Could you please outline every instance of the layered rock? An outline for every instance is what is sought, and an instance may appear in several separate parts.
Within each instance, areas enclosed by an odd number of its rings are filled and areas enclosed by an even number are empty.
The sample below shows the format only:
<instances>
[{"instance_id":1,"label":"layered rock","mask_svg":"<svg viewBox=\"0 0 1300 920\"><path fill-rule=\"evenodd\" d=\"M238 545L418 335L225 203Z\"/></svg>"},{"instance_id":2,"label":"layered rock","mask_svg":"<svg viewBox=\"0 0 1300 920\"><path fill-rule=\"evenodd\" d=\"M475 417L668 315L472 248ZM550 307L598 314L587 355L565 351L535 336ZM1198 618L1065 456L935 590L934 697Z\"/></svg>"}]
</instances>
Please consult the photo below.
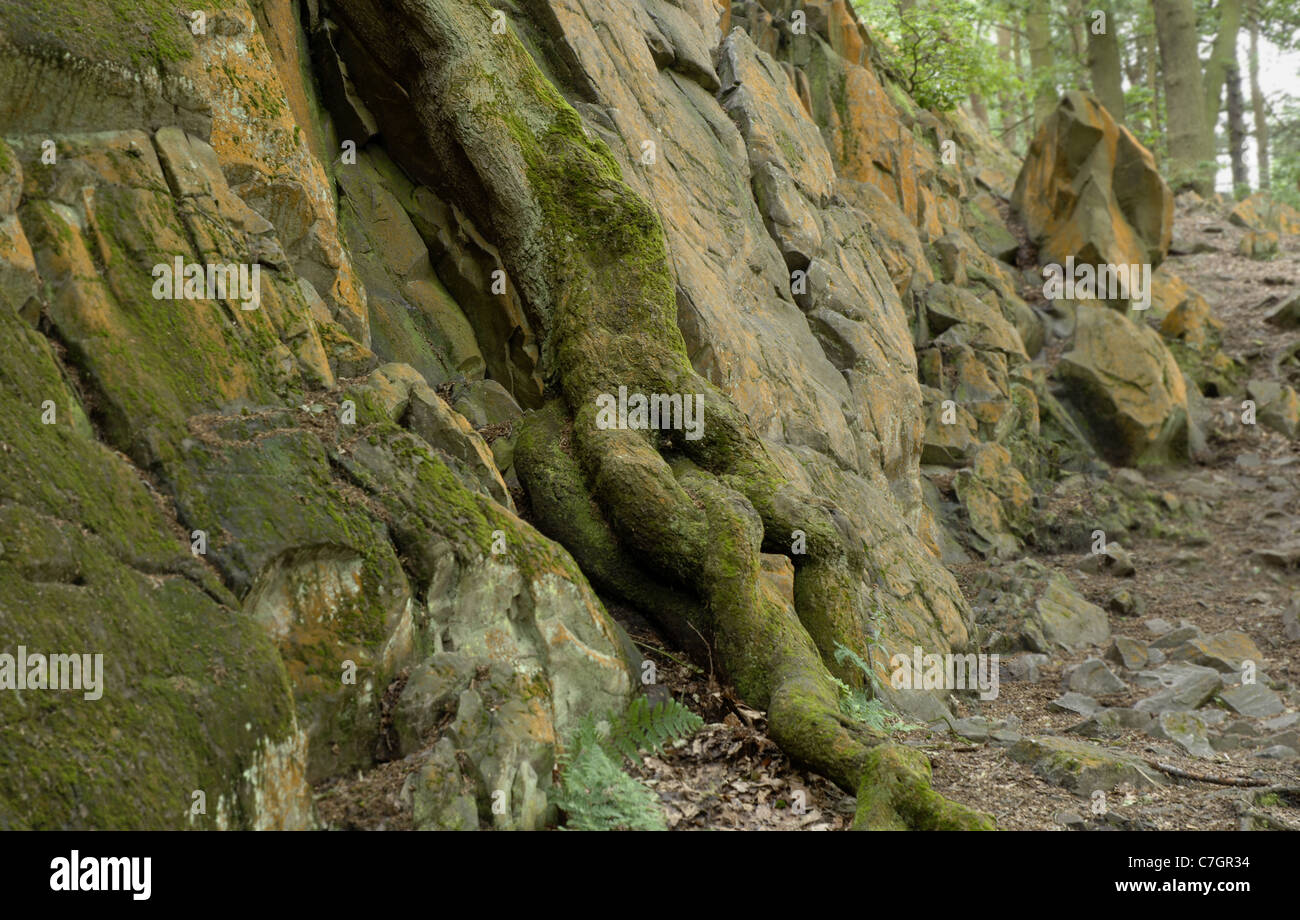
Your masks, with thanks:
<instances>
[{"instance_id":1,"label":"layered rock","mask_svg":"<svg viewBox=\"0 0 1300 920\"><path fill-rule=\"evenodd\" d=\"M1011 201L1039 250L1039 261L1068 283L1059 290L1044 285L1049 297L1063 298L1055 308L1073 319L1064 337L1069 348L1052 370L1057 395L1071 408L1099 454L1112 463L1124 465L1157 464L1187 460L1197 436L1189 418L1187 384L1181 368L1159 335L1139 321L1152 304L1168 336L1199 350L1210 345L1209 305L1171 273L1153 273L1167 254L1172 234L1173 197L1149 153L1088 93L1068 91L1033 139ZM1123 283L1110 290L1114 269L1122 269ZM1086 282L1075 295L1075 282Z\"/></svg>"},{"instance_id":2,"label":"layered rock","mask_svg":"<svg viewBox=\"0 0 1300 920\"><path fill-rule=\"evenodd\" d=\"M1065 92L1060 103L1034 137L1011 199L1031 238L1039 245L1041 263L1065 263L1067 258L1091 265L1160 265L1172 238L1173 195L1156 168L1152 155L1122 126L1118 125L1094 96L1078 91Z\"/></svg>"},{"instance_id":3,"label":"layered rock","mask_svg":"<svg viewBox=\"0 0 1300 920\"><path fill-rule=\"evenodd\" d=\"M308 784L402 755L419 760L406 788L417 827L541 828L556 817L548 795L558 752L584 715L607 716L627 703L637 657L588 583L655 616L683 649L710 661L705 632L734 683L789 751L861 794L862 825L982 825L927 792L928 769L908 750L811 741L846 729L832 677L860 687L866 679L839 648L941 652L970 643L971 613L940 558L965 558L948 529L979 554L1015 557L1027 535L1040 423L1087 433L1114 463L1151 463L1186 455L1186 392L1160 337L1113 311L1082 303L1055 380L1079 424L1059 404L1037 359L1052 332L1020 294L1016 240L1002 220L1015 164L977 123L919 111L878 65L868 33L847 1L545 0L523 4L428 0L423 3L234 4L197 33L161 6L114 13L135 28L120 42L53 23L3 7L0 72L17 90L1 102L0 241L0 322L22 346L3 364L0 508L17 535L0 550L0 591L8 592L0 644L104 641L131 669L112 672L102 725L77 709L13 703L15 767L0 763L0 799L22 827L180 824L192 788L212 791L209 826L309 826ZM1147 153L1080 99L1067 100L1017 183L1016 199L1045 252L1157 262L1168 244L1168 214ZM633 382L705 392L704 440L595 431L591 396ZM167 772L138 814L124 809L154 775L107 771L82 807L72 783L40 784L49 734L85 730L90 741L71 755L80 769L102 770L94 752L134 730L131 752ZM1092 609L1060 579L1040 596L1016 586L1024 612L1006 647L1097 642ZM175 261L257 267L257 291L159 301L153 267ZM1208 309L1169 278L1161 312L1169 335L1205 348ZM929 719L945 716L943 699L899 692L890 701ZM901 788L926 807L904 821ZM111 637L93 621L106 606L116 617ZM203 651L174 669L191 637ZM553 543L514 514L532 513ZM37 424L48 397L58 423ZM797 6L808 29L788 28Z\"/></svg>"},{"instance_id":4,"label":"layered rock","mask_svg":"<svg viewBox=\"0 0 1300 920\"><path fill-rule=\"evenodd\" d=\"M1054 375L1066 386L1065 397L1077 407L1099 450L1112 462L1121 465L1157 465L1186 459L1189 452L1189 420L1187 410L1187 389L1181 370L1156 332L1110 310L1080 306L1072 349L1062 356Z\"/></svg>"},{"instance_id":5,"label":"layered rock","mask_svg":"<svg viewBox=\"0 0 1300 920\"><path fill-rule=\"evenodd\" d=\"M902 298L918 357L926 423L923 454L926 462L960 467L969 461L973 443L994 441L1013 451L1028 470L1037 464L1029 433L1038 431L1044 380L1025 367L1043 344L1043 323L1022 298L1010 264L1018 247L1003 221L1003 202L1010 191L1016 166L1003 148L959 113L938 116L921 110L889 80L874 51L870 36L849 3L833 0L810 5L783 1L732 3L731 22L745 26L759 46L781 62L805 108L820 128L836 172L836 191L864 215L864 225ZM953 528L983 553L991 545L969 527L969 509L957 520L929 506L920 528L932 550L945 541L944 526ZM1006 548L1018 545L1017 536L1006 530L998 541ZM804 16L801 30L791 26L799 10Z\"/></svg>"},{"instance_id":6,"label":"layered rock","mask_svg":"<svg viewBox=\"0 0 1300 920\"><path fill-rule=\"evenodd\" d=\"M626 644L569 555L514 516L512 500L482 437L431 388L510 365L481 348L509 341L530 369L526 342L477 334L441 283L432 262L461 259L464 235L441 245L438 221L407 218L396 196L421 197L392 174L380 183L372 158L355 165L351 215L376 298L368 300L339 234L332 184L289 113L310 107L298 72L286 72L299 104L292 106L250 11L241 8L210 18L204 35L159 22L147 40L111 47L57 29L58 55L33 42L4 46L4 67L40 71L46 98L20 88L0 121L5 245L0 318L23 347L4 361L6 507L15 520L0 556L7 619L0 621L0 645L52 652L100 649L106 658L103 701L74 703L57 693L3 694L6 762L0 784L8 820L22 827L304 827L314 822L307 783L392 757L402 744L387 721L410 666L453 650L474 669L492 669L508 698L528 701L526 747L515 743L518 725L485 717L465 743L478 767L466 780L470 814L493 814L502 826L539 827L555 816L547 800L555 751L584 714L617 712L632 689ZM158 286L178 259L185 266L232 266L231 290ZM35 34L23 14L4 10L11 42ZM56 770L40 755L54 737L68 760ZM69 768L86 774L74 783L48 781ZM331 127L313 122L307 129L318 146Z\"/></svg>"}]
</instances>

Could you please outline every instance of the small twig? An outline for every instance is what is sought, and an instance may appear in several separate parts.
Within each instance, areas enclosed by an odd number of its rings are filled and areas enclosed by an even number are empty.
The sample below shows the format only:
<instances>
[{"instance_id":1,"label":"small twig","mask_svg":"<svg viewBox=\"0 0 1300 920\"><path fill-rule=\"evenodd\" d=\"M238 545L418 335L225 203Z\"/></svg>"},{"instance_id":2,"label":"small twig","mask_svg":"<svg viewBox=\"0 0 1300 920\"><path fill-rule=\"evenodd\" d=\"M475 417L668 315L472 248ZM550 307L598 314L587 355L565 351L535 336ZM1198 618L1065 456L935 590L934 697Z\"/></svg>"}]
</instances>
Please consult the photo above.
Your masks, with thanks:
<instances>
[{"instance_id":1,"label":"small twig","mask_svg":"<svg viewBox=\"0 0 1300 920\"><path fill-rule=\"evenodd\" d=\"M705 648L709 658L709 683L713 685L714 679L714 670L711 650L711 646L700 632L694 625L688 621L687 624L692 630L696 632Z\"/></svg>"},{"instance_id":2,"label":"small twig","mask_svg":"<svg viewBox=\"0 0 1300 920\"><path fill-rule=\"evenodd\" d=\"M689 670L699 670L697 667L688 661L678 658L665 650L654 645L632 638L633 643L641 648L649 650L661 655L681 665Z\"/></svg>"},{"instance_id":3,"label":"small twig","mask_svg":"<svg viewBox=\"0 0 1300 920\"><path fill-rule=\"evenodd\" d=\"M999 132L999 138L1003 138L1008 134L1018 128L1023 124L1031 119L1034 115L1030 114L1018 120L1009 126Z\"/></svg>"},{"instance_id":4,"label":"small twig","mask_svg":"<svg viewBox=\"0 0 1300 920\"><path fill-rule=\"evenodd\" d=\"M1244 787L1259 787L1268 785L1268 781L1252 779L1222 776L1211 774L1204 774L1188 771L1164 762L1149 758L1143 758L1146 763L1167 774L1179 778L1221 785Z\"/></svg>"}]
</instances>

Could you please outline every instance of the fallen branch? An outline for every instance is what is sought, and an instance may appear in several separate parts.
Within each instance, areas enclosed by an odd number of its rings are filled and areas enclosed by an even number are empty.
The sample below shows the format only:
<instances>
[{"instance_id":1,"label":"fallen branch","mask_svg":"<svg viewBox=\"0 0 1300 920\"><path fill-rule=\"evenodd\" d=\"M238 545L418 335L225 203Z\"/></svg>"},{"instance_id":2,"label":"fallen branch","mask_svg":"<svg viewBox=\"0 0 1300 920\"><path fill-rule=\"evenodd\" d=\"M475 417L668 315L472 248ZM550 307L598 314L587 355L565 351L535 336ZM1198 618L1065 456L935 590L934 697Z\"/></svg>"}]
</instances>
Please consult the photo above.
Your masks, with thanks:
<instances>
[{"instance_id":1,"label":"fallen branch","mask_svg":"<svg viewBox=\"0 0 1300 920\"><path fill-rule=\"evenodd\" d=\"M1242 787L1259 787L1268 785L1268 781L1262 780L1197 773L1180 768L1164 762L1149 758L1143 758L1149 765L1171 776L1196 781L1222 785Z\"/></svg>"}]
</instances>

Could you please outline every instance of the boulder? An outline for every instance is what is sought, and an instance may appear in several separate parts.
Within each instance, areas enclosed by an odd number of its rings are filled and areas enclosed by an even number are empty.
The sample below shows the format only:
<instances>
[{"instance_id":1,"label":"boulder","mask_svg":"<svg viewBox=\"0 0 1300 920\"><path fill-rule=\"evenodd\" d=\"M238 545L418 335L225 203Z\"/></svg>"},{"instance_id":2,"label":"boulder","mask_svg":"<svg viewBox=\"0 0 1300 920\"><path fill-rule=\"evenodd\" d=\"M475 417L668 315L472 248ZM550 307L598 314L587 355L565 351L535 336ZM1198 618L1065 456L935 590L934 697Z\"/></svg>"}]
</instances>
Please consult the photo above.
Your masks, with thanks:
<instances>
[{"instance_id":1,"label":"boulder","mask_svg":"<svg viewBox=\"0 0 1300 920\"><path fill-rule=\"evenodd\" d=\"M1265 316L1265 320L1275 326L1286 328L1300 328L1300 292L1289 297L1275 307Z\"/></svg>"},{"instance_id":2,"label":"boulder","mask_svg":"<svg viewBox=\"0 0 1300 920\"><path fill-rule=\"evenodd\" d=\"M1250 718L1264 718L1284 712L1284 706L1279 696L1272 690L1259 683L1252 683L1224 689L1219 692L1219 699L1234 712Z\"/></svg>"},{"instance_id":3,"label":"boulder","mask_svg":"<svg viewBox=\"0 0 1300 920\"><path fill-rule=\"evenodd\" d=\"M1146 666L1150 658L1145 644L1133 639L1121 636L1115 636L1107 653L1106 658L1119 664L1124 668L1130 670L1141 670Z\"/></svg>"},{"instance_id":4,"label":"boulder","mask_svg":"<svg viewBox=\"0 0 1300 920\"><path fill-rule=\"evenodd\" d=\"M1252 230L1244 234L1238 245L1238 255L1255 260L1267 260L1276 258L1279 253L1280 242L1278 233L1270 230L1258 231Z\"/></svg>"},{"instance_id":5,"label":"boulder","mask_svg":"<svg viewBox=\"0 0 1300 920\"><path fill-rule=\"evenodd\" d=\"M1168 654L1171 661L1187 661L1194 664L1213 668L1224 673L1239 673L1246 661L1258 668L1264 656L1249 635L1239 631L1225 631L1211 636L1190 638L1181 644L1170 648Z\"/></svg>"},{"instance_id":6,"label":"boulder","mask_svg":"<svg viewBox=\"0 0 1300 920\"><path fill-rule=\"evenodd\" d=\"M1092 696L1100 696L1123 692L1128 688L1099 658L1089 658L1070 670L1066 677L1066 687L1076 693Z\"/></svg>"},{"instance_id":7,"label":"boulder","mask_svg":"<svg viewBox=\"0 0 1300 920\"><path fill-rule=\"evenodd\" d=\"M1223 684L1221 675L1215 669L1194 665L1173 663L1164 665L1152 672L1141 672L1141 675L1149 675L1162 690L1138 702L1134 708L1140 711L1154 713L1195 710L1210 700Z\"/></svg>"},{"instance_id":8,"label":"boulder","mask_svg":"<svg viewBox=\"0 0 1300 920\"><path fill-rule=\"evenodd\" d=\"M1300 235L1300 212L1286 204L1275 200L1266 192L1260 190L1235 204L1229 214L1230 223L1254 231L1274 231L1289 235Z\"/></svg>"},{"instance_id":9,"label":"boulder","mask_svg":"<svg viewBox=\"0 0 1300 920\"><path fill-rule=\"evenodd\" d=\"M1146 602L1143 596L1127 586L1119 586L1109 592L1106 601L1106 608L1110 611L1119 615L1130 617L1138 617L1144 615L1146 608Z\"/></svg>"},{"instance_id":10,"label":"boulder","mask_svg":"<svg viewBox=\"0 0 1300 920\"><path fill-rule=\"evenodd\" d=\"M1165 784L1164 777L1138 757L1123 752L1111 751L1090 742L1058 737L1043 736L1024 739L1011 747L1010 756L1018 762L1032 764L1036 772L1052 784L1063 787L1085 799L1097 790L1108 792L1121 783L1128 783L1139 789L1155 788Z\"/></svg>"},{"instance_id":11,"label":"boulder","mask_svg":"<svg viewBox=\"0 0 1300 920\"><path fill-rule=\"evenodd\" d=\"M1083 305L1079 306L1073 348L1061 357L1053 376L1062 384L1062 397L1079 413L1099 452L1114 464L1135 466L1187 461L1189 454L1188 394L1184 377L1172 355L1154 330L1138 325L1113 310Z\"/></svg>"},{"instance_id":12,"label":"boulder","mask_svg":"<svg viewBox=\"0 0 1300 920\"><path fill-rule=\"evenodd\" d=\"M1089 737L1100 737L1117 735L1129 732L1149 732L1154 723L1155 718L1152 714L1135 709L1115 707L1102 709L1084 721L1069 728L1068 732Z\"/></svg>"},{"instance_id":13,"label":"boulder","mask_svg":"<svg viewBox=\"0 0 1300 920\"><path fill-rule=\"evenodd\" d=\"M1050 663L1049 656L1039 653L1026 653L1010 659L1007 663L1007 668L1013 679L1036 683L1041 679L1040 669Z\"/></svg>"},{"instance_id":14,"label":"boulder","mask_svg":"<svg viewBox=\"0 0 1300 920\"><path fill-rule=\"evenodd\" d=\"M1133 577L1137 571L1131 553L1116 541L1107 541L1102 552L1092 552L1082 560L1078 566L1080 570L1094 574L1104 573L1117 577Z\"/></svg>"},{"instance_id":15,"label":"boulder","mask_svg":"<svg viewBox=\"0 0 1300 920\"><path fill-rule=\"evenodd\" d=\"M1080 263L1122 265L1145 264L1155 269L1163 260L1172 236L1173 195L1158 171L1151 153L1115 121L1092 94L1069 90L1036 134L1016 183L1011 203L1024 222L1031 239L1040 245L1040 261L1064 264L1068 256Z\"/></svg>"},{"instance_id":16,"label":"boulder","mask_svg":"<svg viewBox=\"0 0 1300 920\"><path fill-rule=\"evenodd\" d=\"M1048 704L1050 709L1066 712L1073 712L1085 716L1091 716L1098 712L1103 707L1093 698L1072 690Z\"/></svg>"},{"instance_id":17,"label":"boulder","mask_svg":"<svg viewBox=\"0 0 1300 920\"><path fill-rule=\"evenodd\" d=\"M981 573L977 578L976 617L982 645L1000 652L1027 649L1037 652L1047 652L1055 645L1071 650L1100 645L1111 635L1105 611L1083 598L1064 575L1047 570L1042 564L1025 558L1013 564ZM1031 657L1023 656L1026 667Z\"/></svg>"},{"instance_id":18,"label":"boulder","mask_svg":"<svg viewBox=\"0 0 1300 920\"><path fill-rule=\"evenodd\" d=\"M1185 751L1195 757L1214 758L1214 751L1209 743L1205 722L1193 712L1164 711L1159 713L1150 731L1154 736L1175 742Z\"/></svg>"},{"instance_id":19,"label":"boulder","mask_svg":"<svg viewBox=\"0 0 1300 920\"><path fill-rule=\"evenodd\" d=\"M1300 397L1292 386L1270 380L1252 380L1247 385L1247 394L1256 404L1256 419L1258 423L1290 438L1300 438Z\"/></svg>"},{"instance_id":20,"label":"boulder","mask_svg":"<svg viewBox=\"0 0 1300 920\"><path fill-rule=\"evenodd\" d=\"M1197 349L1202 349L1216 341L1223 324L1213 314L1209 304L1203 296L1191 288L1165 264L1154 273L1152 283L1150 318L1159 321L1160 333L1168 339L1177 339Z\"/></svg>"}]
</instances>

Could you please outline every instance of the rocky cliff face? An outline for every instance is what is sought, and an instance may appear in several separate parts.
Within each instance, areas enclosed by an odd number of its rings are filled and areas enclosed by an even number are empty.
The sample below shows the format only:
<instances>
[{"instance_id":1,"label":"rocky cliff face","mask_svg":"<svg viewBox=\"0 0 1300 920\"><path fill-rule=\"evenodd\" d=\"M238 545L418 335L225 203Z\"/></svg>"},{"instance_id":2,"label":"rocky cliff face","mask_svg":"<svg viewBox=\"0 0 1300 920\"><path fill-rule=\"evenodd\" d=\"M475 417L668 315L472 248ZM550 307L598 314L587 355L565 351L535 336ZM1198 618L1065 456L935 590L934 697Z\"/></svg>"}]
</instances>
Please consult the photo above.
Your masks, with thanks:
<instances>
[{"instance_id":1,"label":"rocky cliff face","mask_svg":"<svg viewBox=\"0 0 1300 920\"><path fill-rule=\"evenodd\" d=\"M1194 447L1184 375L1158 334L1101 302L1030 307L1006 204L1011 195L1044 255L1158 263L1169 244L1170 199L1145 151L1076 97L1044 129L1023 172L977 125L920 111L883 73L869 34L844 0L557 0L352 3L234 1L194 21L168 3L68 5L36 14L27 4L0 2L0 196L0 319L10 346L0 366L1 647L104 652L106 693L97 704L32 693L0 695L0 809L15 826L310 826L309 783L399 756L423 756L413 806L425 826L543 826L557 749L583 715L615 712L634 691L640 659L596 593L651 613L687 649L703 635L726 653L778 636L801 651L798 666L733 654L728 675L755 706L799 713L829 687L800 669L862 682L835 648L945 651L969 645L973 617L944 562L1016 553L1028 531L1029 482L1057 464L1168 462ZM704 440L652 445L593 431L591 397L637 383L706 400ZM176 263L257 266L257 298L195 289L159 299L158 279ZM1166 275L1155 304L1193 354L1206 340L1190 291ZM945 713L939 697L902 693L895 703L926 719ZM747 595L768 618L757 634L725 595ZM796 727L781 742L817 766ZM796 530L818 547L805 563Z\"/></svg>"}]
</instances>

